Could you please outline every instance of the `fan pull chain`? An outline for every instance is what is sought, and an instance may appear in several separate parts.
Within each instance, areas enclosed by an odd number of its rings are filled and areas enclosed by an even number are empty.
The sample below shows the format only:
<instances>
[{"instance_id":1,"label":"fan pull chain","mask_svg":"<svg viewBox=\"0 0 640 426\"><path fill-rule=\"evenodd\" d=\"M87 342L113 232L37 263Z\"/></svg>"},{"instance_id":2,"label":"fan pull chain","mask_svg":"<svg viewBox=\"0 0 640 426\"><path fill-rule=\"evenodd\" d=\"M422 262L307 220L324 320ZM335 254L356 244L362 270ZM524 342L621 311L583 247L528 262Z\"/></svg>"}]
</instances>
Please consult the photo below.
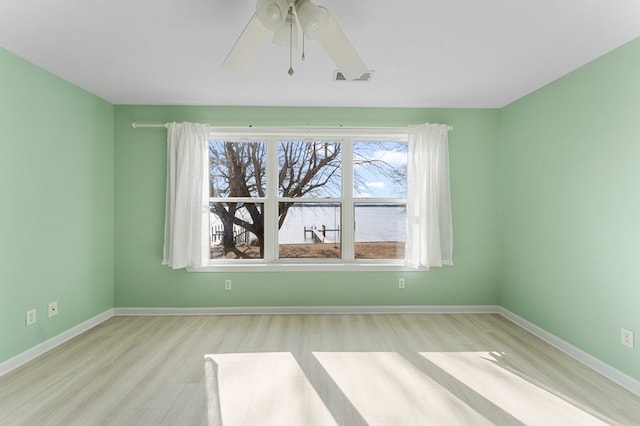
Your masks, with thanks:
<instances>
[{"instance_id":1,"label":"fan pull chain","mask_svg":"<svg viewBox=\"0 0 640 426\"><path fill-rule=\"evenodd\" d=\"M302 51L301 60L304 61L305 61L305 38L303 33L302 38Z\"/></svg>"},{"instance_id":2,"label":"fan pull chain","mask_svg":"<svg viewBox=\"0 0 640 426\"><path fill-rule=\"evenodd\" d=\"M291 7L289 8L288 17L290 25L290 67L288 71L288 75L291 76L295 73L292 67L292 53L293 47L292 48L293 39L292 41L293 35L292 36L293 30L292 32L293 24L293 11L292 13L293 8Z\"/></svg>"}]
</instances>

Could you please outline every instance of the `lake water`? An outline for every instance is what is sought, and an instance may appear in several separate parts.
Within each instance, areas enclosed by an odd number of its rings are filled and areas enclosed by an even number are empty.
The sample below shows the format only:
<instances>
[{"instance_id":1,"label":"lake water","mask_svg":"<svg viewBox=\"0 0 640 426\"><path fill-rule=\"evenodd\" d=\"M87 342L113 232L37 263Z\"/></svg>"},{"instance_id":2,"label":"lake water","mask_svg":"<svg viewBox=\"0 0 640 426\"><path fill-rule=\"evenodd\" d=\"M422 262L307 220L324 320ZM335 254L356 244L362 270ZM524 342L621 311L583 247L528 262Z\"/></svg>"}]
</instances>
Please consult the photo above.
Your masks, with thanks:
<instances>
[{"instance_id":1,"label":"lake water","mask_svg":"<svg viewBox=\"0 0 640 426\"><path fill-rule=\"evenodd\" d=\"M305 228L309 229L314 228L321 230L324 224L326 230L325 234L328 241L333 242L339 238L338 231L341 227L341 220L340 207L336 205L326 206L305 204L303 205L295 205L289 209L284 223L278 234L279 242L283 244L291 244L308 243L312 241L312 236L310 232L305 233ZM405 243L406 237L405 221L406 217L406 208L402 206L392 206L370 205L356 205L355 212L356 227L355 232L356 242L396 241ZM214 226L220 223L216 216L211 214L211 225Z\"/></svg>"}]
</instances>

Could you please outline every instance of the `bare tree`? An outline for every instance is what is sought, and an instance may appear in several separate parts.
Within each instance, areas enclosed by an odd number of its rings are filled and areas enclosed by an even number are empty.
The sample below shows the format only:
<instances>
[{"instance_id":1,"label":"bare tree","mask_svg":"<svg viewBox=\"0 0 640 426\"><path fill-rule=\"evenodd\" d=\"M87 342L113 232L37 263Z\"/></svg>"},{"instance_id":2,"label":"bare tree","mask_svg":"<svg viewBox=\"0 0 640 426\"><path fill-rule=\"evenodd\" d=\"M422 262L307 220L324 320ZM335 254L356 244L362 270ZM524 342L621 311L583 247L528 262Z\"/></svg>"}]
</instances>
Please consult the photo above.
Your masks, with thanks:
<instances>
[{"instance_id":1,"label":"bare tree","mask_svg":"<svg viewBox=\"0 0 640 426\"><path fill-rule=\"evenodd\" d=\"M341 197L341 143L328 141L281 141L278 147L278 198L327 197ZM236 197L249 198L264 197L266 192L266 142L244 142L210 141L209 146L210 170L210 197ZM211 202L211 211L218 216L223 226L222 242L226 250L235 246L234 226L239 227L255 236L259 244L261 257L264 253L264 204L244 201L234 202ZM366 152L366 145L360 144L362 152L354 153L354 165L365 167L387 179L406 180L406 168L392 166L385 158L372 152ZM280 202L278 209L278 229L282 226L293 202ZM367 185L356 177L355 187Z\"/></svg>"},{"instance_id":2,"label":"bare tree","mask_svg":"<svg viewBox=\"0 0 640 426\"><path fill-rule=\"evenodd\" d=\"M209 145L210 171L210 197L264 197L266 173L265 160L265 146L261 143L241 143L213 141ZM211 211L219 217L223 226L223 232L222 241L225 248L229 248L235 246L234 224L255 235L258 239L262 254L264 246L264 234L263 205L258 203L244 202L212 202ZM241 211L246 212L246 215L237 215Z\"/></svg>"}]
</instances>

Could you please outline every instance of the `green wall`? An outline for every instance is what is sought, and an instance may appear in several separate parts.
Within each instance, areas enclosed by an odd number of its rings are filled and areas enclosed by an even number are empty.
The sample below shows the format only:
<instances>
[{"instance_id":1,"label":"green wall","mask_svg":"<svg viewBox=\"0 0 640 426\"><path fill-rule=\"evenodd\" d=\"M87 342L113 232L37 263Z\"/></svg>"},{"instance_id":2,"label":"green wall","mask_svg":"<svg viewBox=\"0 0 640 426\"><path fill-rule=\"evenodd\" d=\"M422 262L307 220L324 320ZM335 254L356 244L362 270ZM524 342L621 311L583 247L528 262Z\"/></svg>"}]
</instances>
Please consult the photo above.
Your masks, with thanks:
<instances>
[{"instance_id":1,"label":"green wall","mask_svg":"<svg viewBox=\"0 0 640 426\"><path fill-rule=\"evenodd\" d=\"M638 187L640 180L640 38L505 108L501 111L500 162L501 285L499 292L501 305L635 378L640 379L640 360L638 348L630 349L620 345L620 327L636 331L636 341L640 338L640 199Z\"/></svg>"},{"instance_id":2,"label":"green wall","mask_svg":"<svg viewBox=\"0 0 640 426\"><path fill-rule=\"evenodd\" d=\"M63 81L0 48L0 204L0 363L108 309L113 307L113 106L102 100ZM37 323L29 327L25 326L25 311L37 308ZM59 301L59 316L47 319L47 304L52 301Z\"/></svg>"},{"instance_id":3,"label":"green wall","mask_svg":"<svg viewBox=\"0 0 640 426\"><path fill-rule=\"evenodd\" d=\"M115 236L115 305L121 307L277 306L306 305L432 305L497 304L499 240L498 232L498 110L466 110L311 108L209 107L157 107L115 106L115 203L116 207ZM454 126L450 139L452 201L454 228L454 267L433 268L430 272L396 272L356 273L320 272L308 273L286 272L254 273L188 273L183 270L175 271L161 265L164 224L166 129L132 129L131 122L160 123L175 121L205 122L220 125L295 125L396 126L429 122L447 123ZM405 291L396 289L398 276L405 276L407 284ZM223 280L233 279L233 291L223 291Z\"/></svg>"}]
</instances>

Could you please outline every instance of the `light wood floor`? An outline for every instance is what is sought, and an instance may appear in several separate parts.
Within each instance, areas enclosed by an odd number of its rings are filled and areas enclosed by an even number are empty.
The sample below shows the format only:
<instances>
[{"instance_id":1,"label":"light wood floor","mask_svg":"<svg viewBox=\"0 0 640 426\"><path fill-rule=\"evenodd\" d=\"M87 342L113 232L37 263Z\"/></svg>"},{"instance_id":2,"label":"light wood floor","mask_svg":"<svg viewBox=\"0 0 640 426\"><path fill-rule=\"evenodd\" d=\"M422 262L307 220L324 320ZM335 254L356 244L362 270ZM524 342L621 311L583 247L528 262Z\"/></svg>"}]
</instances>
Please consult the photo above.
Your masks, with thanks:
<instances>
[{"instance_id":1,"label":"light wood floor","mask_svg":"<svg viewBox=\"0 0 640 426\"><path fill-rule=\"evenodd\" d=\"M543 424L547 425L640 424L640 399L497 315L286 315L278 316L116 317L36 360L0 378L0 425L220 425L420 425Z\"/></svg>"}]
</instances>

